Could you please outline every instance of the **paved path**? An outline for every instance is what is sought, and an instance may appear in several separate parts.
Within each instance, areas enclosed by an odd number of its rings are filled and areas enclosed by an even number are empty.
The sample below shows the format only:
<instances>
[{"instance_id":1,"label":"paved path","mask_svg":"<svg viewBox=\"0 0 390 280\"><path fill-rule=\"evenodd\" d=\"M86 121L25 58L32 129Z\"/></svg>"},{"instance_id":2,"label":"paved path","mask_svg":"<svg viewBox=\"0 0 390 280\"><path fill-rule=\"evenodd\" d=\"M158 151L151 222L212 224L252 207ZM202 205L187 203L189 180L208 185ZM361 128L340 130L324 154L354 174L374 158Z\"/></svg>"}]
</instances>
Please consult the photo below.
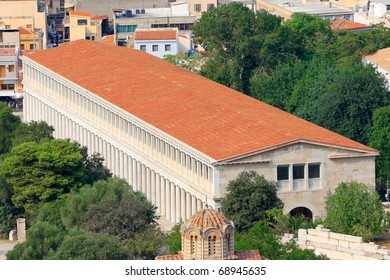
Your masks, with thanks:
<instances>
[{"instance_id":1,"label":"paved path","mask_svg":"<svg viewBox=\"0 0 390 280\"><path fill-rule=\"evenodd\" d=\"M4 240L0 239L0 260L4 260L6 259L5 254L9 251L15 246L16 242L13 242L8 240Z\"/></svg>"}]
</instances>

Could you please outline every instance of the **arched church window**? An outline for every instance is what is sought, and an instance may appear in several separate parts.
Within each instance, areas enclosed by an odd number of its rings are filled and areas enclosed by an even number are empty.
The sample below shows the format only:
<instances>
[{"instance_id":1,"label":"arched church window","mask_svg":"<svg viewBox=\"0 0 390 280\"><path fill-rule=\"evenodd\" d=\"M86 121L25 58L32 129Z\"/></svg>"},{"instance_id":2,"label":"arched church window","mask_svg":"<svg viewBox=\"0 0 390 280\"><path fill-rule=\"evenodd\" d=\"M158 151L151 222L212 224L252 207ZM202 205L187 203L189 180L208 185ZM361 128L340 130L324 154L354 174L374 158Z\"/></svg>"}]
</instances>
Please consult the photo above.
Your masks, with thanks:
<instances>
[{"instance_id":1,"label":"arched church window","mask_svg":"<svg viewBox=\"0 0 390 280\"><path fill-rule=\"evenodd\" d=\"M208 239L208 255L215 255L216 253L216 236L209 236Z\"/></svg>"}]
</instances>

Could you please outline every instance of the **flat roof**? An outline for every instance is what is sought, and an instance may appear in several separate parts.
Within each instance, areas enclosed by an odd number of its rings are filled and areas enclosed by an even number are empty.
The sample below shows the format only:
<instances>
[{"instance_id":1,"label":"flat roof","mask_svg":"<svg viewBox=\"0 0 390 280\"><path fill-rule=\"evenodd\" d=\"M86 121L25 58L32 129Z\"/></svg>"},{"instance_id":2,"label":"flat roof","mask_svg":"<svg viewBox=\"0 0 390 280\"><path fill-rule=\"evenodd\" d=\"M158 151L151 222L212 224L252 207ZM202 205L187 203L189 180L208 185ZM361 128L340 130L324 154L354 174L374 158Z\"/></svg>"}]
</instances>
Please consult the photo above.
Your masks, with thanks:
<instances>
[{"instance_id":1,"label":"flat roof","mask_svg":"<svg viewBox=\"0 0 390 280\"><path fill-rule=\"evenodd\" d=\"M179 67L139 50L107 45L103 43L85 40L79 40L63 44L56 48L24 55L30 59L52 71L79 85L89 91L210 157L216 160L222 160L284 145L300 140L376 153L375 150L262 102Z\"/></svg>"}]
</instances>

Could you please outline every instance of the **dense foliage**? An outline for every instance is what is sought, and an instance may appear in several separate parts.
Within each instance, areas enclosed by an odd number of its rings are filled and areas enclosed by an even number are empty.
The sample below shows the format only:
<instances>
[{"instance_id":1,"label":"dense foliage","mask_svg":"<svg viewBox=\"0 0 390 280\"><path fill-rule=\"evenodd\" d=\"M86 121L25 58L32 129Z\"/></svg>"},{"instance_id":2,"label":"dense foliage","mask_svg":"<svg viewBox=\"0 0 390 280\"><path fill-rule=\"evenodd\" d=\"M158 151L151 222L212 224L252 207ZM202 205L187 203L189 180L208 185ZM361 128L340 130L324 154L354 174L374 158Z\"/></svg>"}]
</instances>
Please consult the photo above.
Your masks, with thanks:
<instances>
[{"instance_id":1,"label":"dense foliage","mask_svg":"<svg viewBox=\"0 0 390 280\"><path fill-rule=\"evenodd\" d=\"M12 135L15 130L21 123L20 119L12 114L12 110L8 107L6 103L2 102L0 102L0 155L9 151L12 146Z\"/></svg>"},{"instance_id":2,"label":"dense foliage","mask_svg":"<svg viewBox=\"0 0 390 280\"><path fill-rule=\"evenodd\" d=\"M248 233L235 233L235 250L245 250L258 249L261 255L267 259L274 260L323 260L328 258L322 256L316 256L313 250L305 249L300 249L294 241L283 244L278 240L278 236L273 233L271 228L265 219L254 224L248 231Z\"/></svg>"},{"instance_id":3,"label":"dense foliage","mask_svg":"<svg viewBox=\"0 0 390 280\"><path fill-rule=\"evenodd\" d=\"M254 171L244 171L239 174L237 178L229 182L226 196L221 200L222 211L228 219L231 219L234 223L236 232L246 232L254 223L267 217L266 211L273 208L282 208L283 204L277 196L277 189L278 187L276 183L267 181L264 177L259 175Z\"/></svg>"},{"instance_id":4,"label":"dense foliage","mask_svg":"<svg viewBox=\"0 0 390 280\"><path fill-rule=\"evenodd\" d=\"M383 199L387 190L386 188L390 181L390 116L390 105L380 108L374 111L373 120L373 126L372 133L370 137L370 146L380 151L379 155L376 159L376 168L377 190Z\"/></svg>"},{"instance_id":5,"label":"dense foliage","mask_svg":"<svg viewBox=\"0 0 390 280\"><path fill-rule=\"evenodd\" d=\"M157 250L165 243L165 236L156 225L155 207L139 192L134 192L131 187L123 180L116 178L94 182L93 186L87 185L80 189L69 194L66 200L57 200L43 205L39 210L28 231L27 241L20 244L7 254L7 258L12 259L150 259L156 258Z\"/></svg>"},{"instance_id":6,"label":"dense foliage","mask_svg":"<svg viewBox=\"0 0 390 280\"><path fill-rule=\"evenodd\" d=\"M335 193L326 199L326 207L327 217L325 221L325 226L335 232L352 235L362 236L365 241L370 240L376 235L386 232L389 228L389 214L385 215L384 207L380 200L379 195L375 192L374 188L360 183L352 182L350 183L342 183L336 188Z\"/></svg>"}]
</instances>

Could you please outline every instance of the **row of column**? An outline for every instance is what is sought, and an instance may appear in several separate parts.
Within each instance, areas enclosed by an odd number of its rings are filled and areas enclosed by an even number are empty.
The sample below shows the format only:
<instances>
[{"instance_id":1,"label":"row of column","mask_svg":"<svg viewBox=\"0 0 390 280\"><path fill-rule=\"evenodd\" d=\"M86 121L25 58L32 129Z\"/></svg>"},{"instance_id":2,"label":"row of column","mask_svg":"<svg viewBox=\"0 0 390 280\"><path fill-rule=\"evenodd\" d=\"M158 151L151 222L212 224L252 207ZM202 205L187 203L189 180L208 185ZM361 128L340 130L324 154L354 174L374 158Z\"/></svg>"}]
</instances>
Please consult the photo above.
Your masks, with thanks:
<instances>
[{"instance_id":1,"label":"row of column","mask_svg":"<svg viewBox=\"0 0 390 280\"><path fill-rule=\"evenodd\" d=\"M97 153L101 154L105 160L105 164L114 175L124 179L133 186L134 190L142 192L157 208L157 214L163 216L174 224L181 220L185 221L196 212L204 207L203 202L189 192L167 179L163 176L141 162L122 151L106 140L83 127L73 120L32 96L27 93L25 95L25 111L27 114L24 121L39 120L43 120L55 128L55 138L69 138L78 142L82 145L88 146L89 154Z\"/></svg>"}]
</instances>

